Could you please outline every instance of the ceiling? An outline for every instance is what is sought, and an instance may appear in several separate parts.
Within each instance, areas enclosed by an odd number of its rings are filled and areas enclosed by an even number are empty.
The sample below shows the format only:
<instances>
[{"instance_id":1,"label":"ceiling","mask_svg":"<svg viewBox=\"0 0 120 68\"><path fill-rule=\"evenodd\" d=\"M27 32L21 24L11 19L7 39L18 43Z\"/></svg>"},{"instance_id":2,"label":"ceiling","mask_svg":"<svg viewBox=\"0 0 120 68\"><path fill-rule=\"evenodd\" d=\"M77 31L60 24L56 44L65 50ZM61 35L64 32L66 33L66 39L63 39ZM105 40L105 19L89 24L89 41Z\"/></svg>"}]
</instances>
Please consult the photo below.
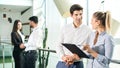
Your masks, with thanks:
<instances>
[{"instance_id":1,"label":"ceiling","mask_svg":"<svg viewBox=\"0 0 120 68\"><path fill-rule=\"evenodd\" d=\"M12 5L1 5L0 3L0 11L5 12L20 12L24 11L29 8L31 7L29 6L24 6Z\"/></svg>"}]
</instances>

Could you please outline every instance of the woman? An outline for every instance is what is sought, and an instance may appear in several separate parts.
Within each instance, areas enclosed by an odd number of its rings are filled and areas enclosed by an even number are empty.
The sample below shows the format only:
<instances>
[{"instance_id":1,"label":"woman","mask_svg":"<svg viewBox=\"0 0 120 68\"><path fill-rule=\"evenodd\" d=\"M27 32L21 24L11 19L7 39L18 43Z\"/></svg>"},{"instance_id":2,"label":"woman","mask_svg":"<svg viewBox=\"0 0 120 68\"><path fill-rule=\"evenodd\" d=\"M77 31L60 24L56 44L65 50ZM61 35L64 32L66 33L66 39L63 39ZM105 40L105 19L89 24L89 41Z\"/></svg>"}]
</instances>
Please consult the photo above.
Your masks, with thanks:
<instances>
[{"instance_id":1,"label":"woman","mask_svg":"<svg viewBox=\"0 0 120 68\"><path fill-rule=\"evenodd\" d=\"M21 67L20 62L20 58L21 60L20 56L21 52L25 49L20 49L20 45L24 43L24 36L21 32L22 26L22 24L20 20L15 20L13 27L13 29L11 35L11 41L14 46L13 52L13 56L15 63L15 68L21 68L20 65Z\"/></svg>"},{"instance_id":2,"label":"woman","mask_svg":"<svg viewBox=\"0 0 120 68\"><path fill-rule=\"evenodd\" d=\"M114 46L112 38L107 32L109 28L110 30L110 13L108 12L102 13L104 12L95 12L93 15L91 25L92 23L92 28L97 31L93 32L95 33L92 33L88 41L90 43L84 46L84 50L85 50L90 54L90 58L88 60L87 68L109 68L110 59L111 59L113 51L113 44Z\"/></svg>"}]
</instances>

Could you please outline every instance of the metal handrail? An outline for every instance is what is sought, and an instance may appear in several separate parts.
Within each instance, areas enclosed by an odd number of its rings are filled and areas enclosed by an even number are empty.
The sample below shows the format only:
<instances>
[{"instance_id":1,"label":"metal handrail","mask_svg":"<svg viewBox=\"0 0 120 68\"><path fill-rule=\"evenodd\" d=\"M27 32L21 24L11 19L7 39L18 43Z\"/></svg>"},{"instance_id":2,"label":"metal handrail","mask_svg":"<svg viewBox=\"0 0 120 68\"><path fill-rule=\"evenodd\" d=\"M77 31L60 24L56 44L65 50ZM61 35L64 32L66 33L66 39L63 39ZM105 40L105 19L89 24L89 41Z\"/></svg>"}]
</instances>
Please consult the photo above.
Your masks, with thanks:
<instances>
[{"instance_id":1,"label":"metal handrail","mask_svg":"<svg viewBox=\"0 0 120 68\"><path fill-rule=\"evenodd\" d=\"M56 53L56 50L47 49L43 48L45 49L40 48L39 50L39 54L41 54L40 50L41 51L44 51L41 53L47 52ZM120 64L120 60L117 60L113 59L112 58L111 63ZM8 42L4 42L0 41L0 44L3 44L12 45L12 44ZM3 63L5 61L4 52L4 46L6 45L3 45ZM43 57L39 56L39 59L44 60L45 60ZM12 68L13 68L13 59L12 61ZM5 68L4 63L3 64L3 68ZM41 59L42 58L44 59ZM39 62L40 64L40 61Z\"/></svg>"},{"instance_id":2,"label":"metal handrail","mask_svg":"<svg viewBox=\"0 0 120 68\"><path fill-rule=\"evenodd\" d=\"M57 52L54 50L47 49L43 48L44 49L40 48L39 51L39 68L46 68L47 66L47 64L50 52L55 53ZM47 52L47 57L45 59L45 52Z\"/></svg>"},{"instance_id":3,"label":"metal handrail","mask_svg":"<svg viewBox=\"0 0 120 68\"><path fill-rule=\"evenodd\" d=\"M43 48L44 49L40 48L39 50L46 51L54 53L56 53L56 51L54 50Z\"/></svg>"},{"instance_id":4,"label":"metal handrail","mask_svg":"<svg viewBox=\"0 0 120 68\"><path fill-rule=\"evenodd\" d=\"M0 41L0 43L12 45L12 43L8 42L6 42Z\"/></svg>"},{"instance_id":5,"label":"metal handrail","mask_svg":"<svg viewBox=\"0 0 120 68\"><path fill-rule=\"evenodd\" d=\"M111 62L113 63L120 64L120 60L118 60L112 59Z\"/></svg>"},{"instance_id":6,"label":"metal handrail","mask_svg":"<svg viewBox=\"0 0 120 68\"><path fill-rule=\"evenodd\" d=\"M54 53L56 53L56 51L55 50L45 49L40 49L38 50L46 51ZM112 59L111 62L113 63L120 64L120 60L118 60Z\"/></svg>"}]
</instances>

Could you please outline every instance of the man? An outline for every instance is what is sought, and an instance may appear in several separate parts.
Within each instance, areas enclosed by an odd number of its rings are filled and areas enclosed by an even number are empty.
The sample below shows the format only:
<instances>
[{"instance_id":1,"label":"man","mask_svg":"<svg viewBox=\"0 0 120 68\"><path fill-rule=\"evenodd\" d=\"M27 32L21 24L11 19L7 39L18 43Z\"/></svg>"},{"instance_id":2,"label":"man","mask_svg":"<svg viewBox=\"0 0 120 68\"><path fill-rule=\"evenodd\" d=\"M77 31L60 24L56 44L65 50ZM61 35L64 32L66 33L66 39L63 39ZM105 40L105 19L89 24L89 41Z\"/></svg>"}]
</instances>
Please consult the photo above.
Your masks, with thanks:
<instances>
[{"instance_id":1,"label":"man","mask_svg":"<svg viewBox=\"0 0 120 68\"><path fill-rule=\"evenodd\" d=\"M91 32L91 31L87 26L82 24L82 21L83 9L80 5L76 4L75 4L71 6L70 11L71 17L73 18L73 22L71 22L71 24L64 25L66 26L62 28L64 29L62 29L60 38L59 43L57 47L57 53L59 54L60 60L57 65L56 68L83 68L83 64L82 59L75 54L73 54L60 43L68 43L75 44L80 47L84 44L87 43L87 39L89 35Z\"/></svg>"},{"instance_id":2,"label":"man","mask_svg":"<svg viewBox=\"0 0 120 68\"><path fill-rule=\"evenodd\" d=\"M23 44L19 47L21 48L25 48L25 52L23 52L23 60L22 65L23 63L22 67L25 68L35 68L35 63L37 59L37 49L41 47L43 40L43 36L42 29L38 27L38 17L37 16L33 16L29 18L30 22L29 23L30 25L33 29L32 33L30 35L27 43L25 44Z\"/></svg>"}]
</instances>

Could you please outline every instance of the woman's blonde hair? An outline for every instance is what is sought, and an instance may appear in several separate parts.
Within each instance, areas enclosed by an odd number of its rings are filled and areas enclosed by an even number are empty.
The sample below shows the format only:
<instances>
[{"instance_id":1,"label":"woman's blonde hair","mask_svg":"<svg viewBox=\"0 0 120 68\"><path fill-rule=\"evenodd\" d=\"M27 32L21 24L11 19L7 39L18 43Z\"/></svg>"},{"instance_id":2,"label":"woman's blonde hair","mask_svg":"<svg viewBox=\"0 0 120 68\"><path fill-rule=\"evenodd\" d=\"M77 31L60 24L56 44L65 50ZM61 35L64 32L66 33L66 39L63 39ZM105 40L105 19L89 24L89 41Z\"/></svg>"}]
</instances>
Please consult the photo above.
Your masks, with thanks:
<instances>
[{"instance_id":1,"label":"woman's blonde hair","mask_svg":"<svg viewBox=\"0 0 120 68\"><path fill-rule=\"evenodd\" d=\"M110 31L111 25L110 26L111 22L111 15L109 11L106 11L106 21L105 19L106 26L105 27L107 32L110 33L111 33L111 29Z\"/></svg>"},{"instance_id":2,"label":"woman's blonde hair","mask_svg":"<svg viewBox=\"0 0 120 68\"><path fill-rule=\"evenodd\" d=\"M100 20L102 26L104 26L106 31L110 33L110 29L111 25L110 26L111 22L111 16L109 11L104 12L98 11L94 13L93 16L98 20Z\"/></svg>"}]
</instances>

